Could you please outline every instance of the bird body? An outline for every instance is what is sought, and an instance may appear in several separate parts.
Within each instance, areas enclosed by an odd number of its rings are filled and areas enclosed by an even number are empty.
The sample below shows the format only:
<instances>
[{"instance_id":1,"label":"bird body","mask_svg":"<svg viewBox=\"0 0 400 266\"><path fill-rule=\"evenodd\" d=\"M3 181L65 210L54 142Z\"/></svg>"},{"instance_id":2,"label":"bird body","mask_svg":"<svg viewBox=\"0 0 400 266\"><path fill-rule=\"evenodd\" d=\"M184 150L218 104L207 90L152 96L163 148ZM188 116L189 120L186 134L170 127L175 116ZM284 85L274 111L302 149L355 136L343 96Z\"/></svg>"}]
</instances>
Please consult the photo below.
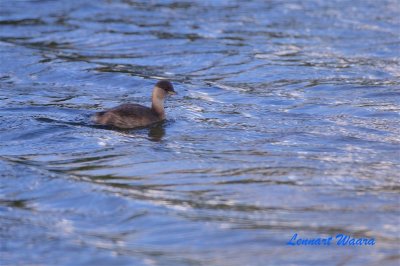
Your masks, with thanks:
<instances>
[{"instance_id":1,"label":"bird body","mask_svg":"<svg viewBox=\"0 0 400 266\"><path fill-rule=\"evenodd\" d=\"M121 128L128 128L143 127L161 121L165 119L164 102L165 97L169 94L176 94L172 85L169 81L161 80L155 86L152 95L152 106L151 108L137 104L133 104L129 103L120 105L109 110L96 113L93 117L94 122L101 125L110 126Z\"/></svg>"}]
</instances>

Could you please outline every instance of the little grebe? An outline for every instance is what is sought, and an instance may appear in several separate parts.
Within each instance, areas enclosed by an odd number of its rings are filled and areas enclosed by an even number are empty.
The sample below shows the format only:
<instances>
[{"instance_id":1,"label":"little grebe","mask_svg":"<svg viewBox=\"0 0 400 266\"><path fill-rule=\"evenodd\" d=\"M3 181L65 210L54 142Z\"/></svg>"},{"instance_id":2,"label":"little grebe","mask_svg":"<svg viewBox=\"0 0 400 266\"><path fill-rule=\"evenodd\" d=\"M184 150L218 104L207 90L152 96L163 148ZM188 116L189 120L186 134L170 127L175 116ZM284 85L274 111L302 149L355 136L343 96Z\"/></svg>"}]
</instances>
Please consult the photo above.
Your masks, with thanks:
<instances>
[{"instance_id":1,"label":"little grebe","mask_svg":"<svg viewBox=\"0 0 400 266\"><path fill-rule=\"evenodd\" d=\"M152 104L151 108L137 104L131 104L129 103L120 105L106 111L96 113L93 117L93 121L98 124L108 126L112 126L120 128L128 128L143 127L161 121L165 119L164 100L168 94L176 94L172 84L166 80L160 80L155 86L152 93Z\"/></svg>"}]
</instances>

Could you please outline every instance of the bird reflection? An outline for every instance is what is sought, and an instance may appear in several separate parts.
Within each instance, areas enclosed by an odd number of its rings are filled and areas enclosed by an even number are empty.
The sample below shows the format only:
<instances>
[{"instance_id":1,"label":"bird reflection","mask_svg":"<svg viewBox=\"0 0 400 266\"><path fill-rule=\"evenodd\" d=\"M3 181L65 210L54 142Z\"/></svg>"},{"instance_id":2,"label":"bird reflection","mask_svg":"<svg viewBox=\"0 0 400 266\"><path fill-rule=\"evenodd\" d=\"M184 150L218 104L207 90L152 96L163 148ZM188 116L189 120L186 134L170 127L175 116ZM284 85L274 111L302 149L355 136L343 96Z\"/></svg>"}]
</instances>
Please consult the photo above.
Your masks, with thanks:
<instances>
[{"instance_id":1,"label":"bird reflection","mask_svg":"<svg viewBox=\"0 0 400 266\"><path fill-rule=\"evenodd\" d=\"M161 140L165 134L165 123L166 122L162 121L156 124L155 124L149 128L148 134L149 140L153 141L157 141L156 142Z\"/></svg>"}]
</instances>

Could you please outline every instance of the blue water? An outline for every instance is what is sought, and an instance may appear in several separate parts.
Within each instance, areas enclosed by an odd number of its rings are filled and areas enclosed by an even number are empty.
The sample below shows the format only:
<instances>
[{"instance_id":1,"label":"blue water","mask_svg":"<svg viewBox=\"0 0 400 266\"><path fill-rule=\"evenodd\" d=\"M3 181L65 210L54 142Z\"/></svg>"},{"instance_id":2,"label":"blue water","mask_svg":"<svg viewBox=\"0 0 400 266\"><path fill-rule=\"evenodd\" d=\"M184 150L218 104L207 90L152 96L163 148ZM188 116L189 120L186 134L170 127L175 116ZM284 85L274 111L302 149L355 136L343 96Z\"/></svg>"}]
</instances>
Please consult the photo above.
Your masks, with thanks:
<instances>
[{"instance_id":1,"label":"blue water","mask_svg":"<svg viewBox=\"0 0 400 266\"><path fill-rule=\"evenodd\" d=\"M61 1L0 1L0 265L339 265L398 265L400 258L400 0L223 1L201 1L65 0ZM152 86L161 78L171 79L179 95L166 101L167 120L162 124L135 130L112 130L94 126L88 117L93 113L126 102L134 102L149 105ZM285 245L294 233L307 238L326 237L341 233L360 238L375 238L375 246L347 247L330 246L294 247Z\"/></svg>"}]
</instances>

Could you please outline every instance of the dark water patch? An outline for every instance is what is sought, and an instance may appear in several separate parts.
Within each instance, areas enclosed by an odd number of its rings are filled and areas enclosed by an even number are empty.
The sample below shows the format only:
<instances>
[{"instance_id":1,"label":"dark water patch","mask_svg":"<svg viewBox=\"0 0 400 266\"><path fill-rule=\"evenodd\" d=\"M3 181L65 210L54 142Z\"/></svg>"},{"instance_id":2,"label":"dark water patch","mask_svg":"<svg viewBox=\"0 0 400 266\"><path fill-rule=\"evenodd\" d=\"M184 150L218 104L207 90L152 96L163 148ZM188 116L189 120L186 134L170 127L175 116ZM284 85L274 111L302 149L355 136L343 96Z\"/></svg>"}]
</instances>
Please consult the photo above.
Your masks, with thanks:
<instances>
[{"instance_id":1,"label":"dark water patch","mask_svg":"<svg viewBox=\"0 0 400 266\"><path fill-rule=\"evenodd\" d=\"M22 19L18 20L0 20L0 25L11 25L15 26L22 25L44 25L45 23L43 20L39 19Z\"/></svg>"}]
</instances>

